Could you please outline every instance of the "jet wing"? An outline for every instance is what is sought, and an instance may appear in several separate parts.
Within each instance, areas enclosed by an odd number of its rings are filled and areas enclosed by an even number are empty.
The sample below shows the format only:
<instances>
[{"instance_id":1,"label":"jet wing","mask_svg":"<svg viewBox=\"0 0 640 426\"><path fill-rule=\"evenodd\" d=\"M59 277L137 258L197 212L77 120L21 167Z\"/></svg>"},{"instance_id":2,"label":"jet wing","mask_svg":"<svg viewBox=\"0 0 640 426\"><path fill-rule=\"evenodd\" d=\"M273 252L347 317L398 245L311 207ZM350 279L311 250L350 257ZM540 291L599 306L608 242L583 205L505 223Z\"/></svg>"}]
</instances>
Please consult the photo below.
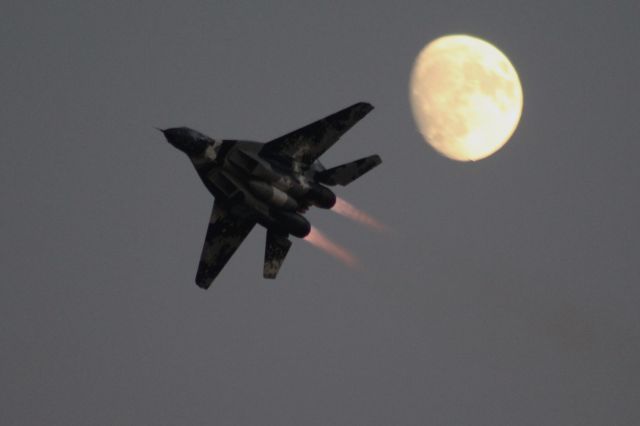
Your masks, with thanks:
<instances>
[{"instance_id":1,"label":"jet wing","mask_svg":"<svg viewBox=\"0 0 640 426\"><path fill-rule=\"evenodd\" d=\"M255 225L255 221L251 218L231 213L228 208L215 201L212 211L203 247L196 278L196 282L198 286L205 289L209 288L212 282L217 276L234 253Z\"/></svg>"},{"instance_id":2,"label":"jet wing","mask_svg":"<svg viewBox=\"0 0 640 426\"><path fill-rule=\"evenodd\" d=\"M265 155L291 159L295 162L299 162L307 166L311 164L340 138L346 132L374 108L368 103L360 102L299 129L271 141L264 145L261 154Z\"/></svg>"}]
</instances>

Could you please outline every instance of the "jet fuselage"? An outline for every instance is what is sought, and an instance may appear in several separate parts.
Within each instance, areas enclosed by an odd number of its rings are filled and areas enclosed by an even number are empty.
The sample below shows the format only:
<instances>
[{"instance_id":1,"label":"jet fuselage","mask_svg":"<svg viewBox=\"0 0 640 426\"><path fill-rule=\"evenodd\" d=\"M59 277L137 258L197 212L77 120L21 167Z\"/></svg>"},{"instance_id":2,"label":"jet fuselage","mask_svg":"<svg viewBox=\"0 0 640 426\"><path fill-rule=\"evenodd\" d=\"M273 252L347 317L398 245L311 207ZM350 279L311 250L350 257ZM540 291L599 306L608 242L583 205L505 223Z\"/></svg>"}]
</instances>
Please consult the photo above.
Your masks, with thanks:
<instances>
[{"instance_id":1,"label":"jet fuselage","mask_svg":"<svg viewBox=\"0 0 640 426\"><path fill-rule=\"evenodd\" d=\"M188 156L204 184L216 199L229 199L240 202L234 206L236 210L245 210L241 213L254 215L254 219L266 228L275 230L303 238L310 232L310 223L299 213L304 213L311 205L327 209L332 208L336 201L336 196L330 189L313 181L313 176L325 168L317 161L305 169L293 167L276 158L269 159L259 155L264 144L251 141L227 140L214 139L187 127L167 129L163 131L169 142Z\"/></svg>"}]
</instances>

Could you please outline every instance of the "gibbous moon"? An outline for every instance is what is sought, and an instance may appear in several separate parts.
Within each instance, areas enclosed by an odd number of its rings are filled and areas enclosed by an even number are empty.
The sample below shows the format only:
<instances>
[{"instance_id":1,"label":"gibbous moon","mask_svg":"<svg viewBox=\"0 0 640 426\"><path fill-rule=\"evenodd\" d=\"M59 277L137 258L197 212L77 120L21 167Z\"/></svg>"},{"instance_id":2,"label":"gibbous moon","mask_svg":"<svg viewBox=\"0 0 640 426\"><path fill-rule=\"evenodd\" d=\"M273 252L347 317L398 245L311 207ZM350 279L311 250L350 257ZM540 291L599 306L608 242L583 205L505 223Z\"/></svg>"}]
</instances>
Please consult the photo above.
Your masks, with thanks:
<instances>
[{"instance_id":1,"label":"gibbous moon","mask_svg":"<svg viewBox=\"0 0 640 426\"><path fill-rule=\"evenodd\" d=\"M486 41L466 35L449 35L437 39L428 44L417 57L412 71L410 85L410 96L413 114L418 127L425 140L437 151L448 158L461 161L475 161L493 154L507 142L515 130L521 117L523 102L522 88L516 71L506 56L495 47Z\"/></svg>"}]
</instances>

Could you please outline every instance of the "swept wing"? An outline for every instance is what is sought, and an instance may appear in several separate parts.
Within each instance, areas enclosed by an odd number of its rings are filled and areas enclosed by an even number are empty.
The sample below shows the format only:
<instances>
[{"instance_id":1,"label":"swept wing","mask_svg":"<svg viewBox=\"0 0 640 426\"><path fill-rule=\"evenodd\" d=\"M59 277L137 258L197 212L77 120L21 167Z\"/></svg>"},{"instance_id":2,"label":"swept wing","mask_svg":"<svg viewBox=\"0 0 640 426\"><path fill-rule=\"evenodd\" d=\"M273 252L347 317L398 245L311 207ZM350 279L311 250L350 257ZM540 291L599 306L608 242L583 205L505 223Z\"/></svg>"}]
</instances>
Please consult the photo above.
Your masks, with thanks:
<instances>
[{"instance_id":1,"label":"swept wing","mask_svg":"<svg viewBox=\"0 0 640 426\"><path fill-rule=\"evenodd\" d=\"M292 160L307 166L311 164L340 138L346 132L373 109L372 105L364 102L360 102L276 139L266 143L260 154Z\"/></svg>"},{"instance_id":2,"label":"swept wing","mask_svg":"<svg viewBox=\"0 0 640 426\"><path fill-rule=\"evenodd\" d=\"M243 241L253 228L256 222L250 217L231 213L228 208L217 202L214 202L196 277L196 282L199 287L207 289Z\"/></svg>"}]
</instances>

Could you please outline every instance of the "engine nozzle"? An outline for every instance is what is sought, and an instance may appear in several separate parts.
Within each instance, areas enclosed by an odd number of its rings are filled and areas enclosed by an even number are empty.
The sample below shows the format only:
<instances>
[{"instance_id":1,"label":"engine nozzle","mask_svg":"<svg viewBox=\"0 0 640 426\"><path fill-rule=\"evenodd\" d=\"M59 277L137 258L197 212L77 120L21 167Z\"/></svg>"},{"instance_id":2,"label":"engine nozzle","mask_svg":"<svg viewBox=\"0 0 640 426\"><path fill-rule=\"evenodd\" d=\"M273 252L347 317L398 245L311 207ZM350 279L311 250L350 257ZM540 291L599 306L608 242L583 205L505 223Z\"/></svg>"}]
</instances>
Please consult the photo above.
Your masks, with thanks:
<instances>
[{"instance_id":1,"label":"engine nozzle","mask_svg":"<svg viewBox=\"0 0 640 426\"><path fill-rule=\"evenodd\" d=\"M304 238L311 232L311 226L307 220L299 214L283 211L274 211L274 216L278 222L278 226L282 228L282 230L298 238Z\"/></svg>"},{"instance_id":2,"label":"engine nozzle","mask_svg":"<svg viewBox=\"0 0 640 426\"><path fill-rule=\"evenodd\" d=\"M329 189L319 184L313 183L308 193L308 198L312 204L320 208L326 209L330 209L335 205L336 201L336 195Z\"/></svg>"}]
</instances>

